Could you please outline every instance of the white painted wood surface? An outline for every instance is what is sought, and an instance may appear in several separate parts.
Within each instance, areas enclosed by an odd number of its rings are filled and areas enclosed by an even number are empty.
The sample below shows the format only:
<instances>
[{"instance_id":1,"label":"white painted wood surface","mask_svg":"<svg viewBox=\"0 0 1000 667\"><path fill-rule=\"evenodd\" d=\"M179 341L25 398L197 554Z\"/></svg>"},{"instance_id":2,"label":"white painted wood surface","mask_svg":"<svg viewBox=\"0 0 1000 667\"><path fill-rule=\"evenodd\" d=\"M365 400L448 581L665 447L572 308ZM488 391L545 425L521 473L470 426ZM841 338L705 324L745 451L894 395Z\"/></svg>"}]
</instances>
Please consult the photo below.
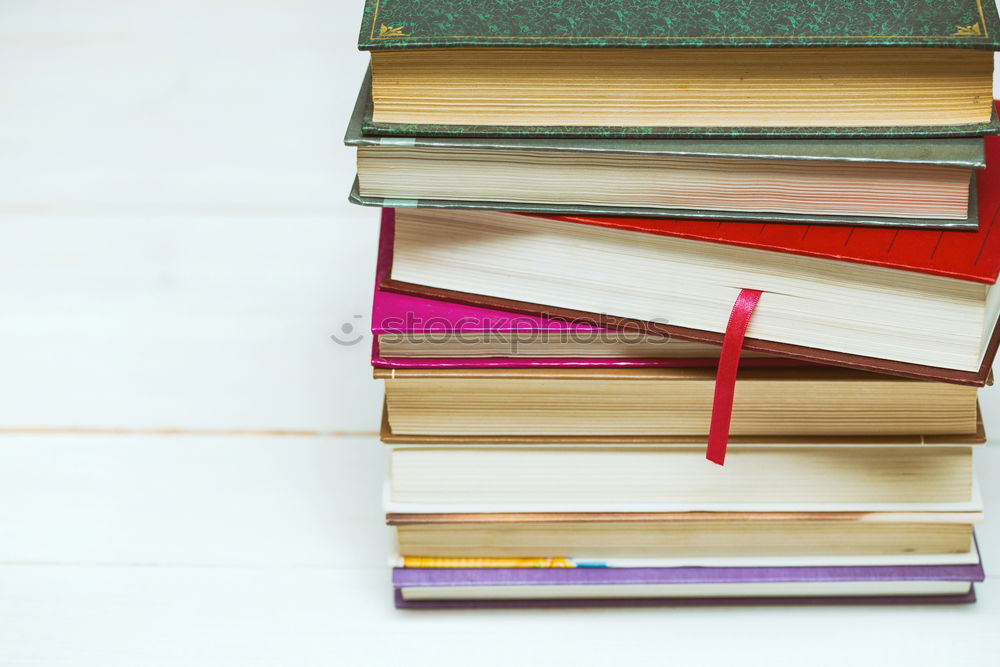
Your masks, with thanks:
<instances>
[{"instance_id":1,"label":"white painted wood surface","mask_svg":"<svg viewBox=\"0 0 1000 667\"><path fill-rule=\"evenodd\" d=\"M354 50L361 2L302 0L178 0L150 3L9 0L0 6L0 464L0 665L146 666L173 665L483 664L796 664L803 655L813 664L982 665L996 659L1000 585L990 578L976 607L641 610L549 612L403 613L391 609L380 499L383 454L374 438L381 393L367 366L369 340L341 347L329 339L344 324L367 329L377 214L346 204L354 156L339 143L366 60ZM990 449L979 456L989 513L1000 504L1000 454ZM989 522L980 533L989 571L1000 569L1000 533ZM1000 423L1000 392L983 392L988 427Z\"/></svg>"}]
</instances>

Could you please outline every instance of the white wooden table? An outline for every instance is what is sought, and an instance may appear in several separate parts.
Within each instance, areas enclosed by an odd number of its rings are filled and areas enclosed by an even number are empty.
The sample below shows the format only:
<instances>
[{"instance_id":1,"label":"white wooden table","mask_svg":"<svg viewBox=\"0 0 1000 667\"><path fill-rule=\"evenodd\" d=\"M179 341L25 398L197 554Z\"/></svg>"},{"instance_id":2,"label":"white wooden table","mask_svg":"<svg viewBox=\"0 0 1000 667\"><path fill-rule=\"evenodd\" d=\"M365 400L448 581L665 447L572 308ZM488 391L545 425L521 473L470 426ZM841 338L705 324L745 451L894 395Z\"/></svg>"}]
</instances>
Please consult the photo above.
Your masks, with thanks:
<instances>
[{"instance_id":1,"label":"white wooden table","mask_svg":"<svg viewBox=\"0 0 1000 667\"><path fill-rule=\"evenodd\" d=\"M997 665L1000 587L995 577L979 588L980 604L966 608L800 608L408 613L392 610L380 500L383 454L374 436L381 395L368 370L368 338L353 346L337 346L328 337L346 323L363 332L367 327L378 214L346 204L354 157L340 142L366 59L354 51L361 2L302 0L178 0L150 3L7 0L0 13L0 665L140 666L567 664L793 664L804 655L814 664ZM1000 454L990 449L979 456L988 511L1000 511ZM988 570L1000 572L1000 531L991 522L980 531ZM982 393L988 427L1000 428L1000 388Z\"/></svg>"}]
</instances>

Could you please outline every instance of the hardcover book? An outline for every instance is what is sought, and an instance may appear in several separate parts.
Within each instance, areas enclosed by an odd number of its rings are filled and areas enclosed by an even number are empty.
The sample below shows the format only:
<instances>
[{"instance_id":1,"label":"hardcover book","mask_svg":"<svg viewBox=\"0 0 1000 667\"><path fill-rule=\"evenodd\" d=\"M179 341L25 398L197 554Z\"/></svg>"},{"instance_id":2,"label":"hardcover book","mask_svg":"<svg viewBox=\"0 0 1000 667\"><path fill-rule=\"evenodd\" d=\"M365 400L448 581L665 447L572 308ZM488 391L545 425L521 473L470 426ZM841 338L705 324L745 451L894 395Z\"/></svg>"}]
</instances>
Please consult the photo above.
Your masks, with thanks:
<instances>
[{"instance_id":1,"label":"hardcover book","mask_svg":"<svg viewBox=\"0 0 1000 667\"><path fill-rule=\"evenodd\" d=\"M819 446L751 446L736 448L727 458L727 471L723 483L711 466L704 465L704 447L555 445L406 447L392 448L388 498L393 507L411 504L468 509L518 506L543 511L556 505L584 504L607 507L617 504L728 503L763 504L785 503L818 506L824 504L971 502L973 498L973 449L961 446L880 446L872 444Z\"/></svg>"},{"instance_id":2,"label":"hardcover book","mask_svg":"<svg viewBox=\"0 0 1000 667\"><path fill-rule=\"evenodd\" d=\"M983 581L985 577L981 564L968 565L880 566L856 567L774 567L620 568L598 567L570 568L525 568L393 569L393 580L397 606L404 608L445 608L449 606L486 606L497 603L513 606L561 603L578 606L636 602L651 604L683 604L691 602L730 604L737 601L757 603L770 599L772 603L811 604L823 602L860 603L974 602L973 583Z\"/></svg>"},{"instance_id":3,"label":"hardcover book","mask_svg":"<svg viewBox=\"0 0 1000 667\"><path fill-rule=\"evenodd\" d=\"M551 319L396 293L381 289L380 284L388 279L392 261L394 211L383 208L372 312L373 349L371 363L376 368L399 369L409 368L646 367L715 367L720 351L717 345L685 341L664 336L622 332L564 319ZM742 362L744 366L803 365L799 361L746 353Z\"/></svg>"},{"instance_id":4,"label":"hardcover book","mask_svg":"<svg viewBox=\"0 0 1000 667\"><path fill-rule=\"evenodd\" d=\"M717 371L711 368L488 368L436 369L375 370L375 377L384 380L388 420L397 435L506 436L709 436ZM947 383L923 381L823 366L803 368L743 368L735 388L729 434L747 436L818 436L973 435L977 430L976 387Z\"/></svg>"},{"instance_id":5,"label":"hardcover book","mask_svg":"<svg viewBox=\"0 0 1000 667\"><path fill-rule=\"evenodd\" d=\"M388 419L388 410L383 406L379 440L388 445L440 445L455 446L488 445L498 446L509 445L610 445L625 446L648 445L673 446L706 446L706 439L701 436L679 435L577 435L571 436L546 434L518 435L487 435L395 434ZM942 445L982 445L987 441L980 409L977 413L976 432L963 435L930 435L926 434L866 436L859 437L839 436L729 436L729 448L748 446L773 446L804 445L808 446L849 445L903 445L907 446Z\"/></svg>"},{"instance_id":6,"label":"hardcover book","mask_svg":"<svg viewBox=\"0 0 1000 667\"><path fill-rule=\"evenodd\" d=\"M394 589L394 603L397 609L421 610L520 609L620 608L625 607L662 607L751 606L756 607L765 606L896 605L970 604L976 603L975 586L971 584L966 595L845 596L757 597L673 598L661 599L631 598L505 600L501 599L479 600L420 600L406 599L400 590Z\"/></svg>"},{"instance_id":7,"label":"hardcover book","mask_svg":"<svg viewBox=\"0 0 1000 667\"><path fill-rule=\"evenodd\" d=\"M373 53L374 111L365 124L366 133L427 136L431 134L643 136L773 135L914 136L975 135L990 131L992 60L1000 27L994 4L978 0L869 3L862 12L849 3L817 3L805 0L770 3L711 0L693 5L685 0L568 0L540 5L489 0L460 5L422 0L367 0L358 46Z\"/></svg>"},{"instance_id":8,"label":"hardcover book","mask_svg":"<svg viewBox=\"0 0 1000 667\"><path fill-rule=\"evenodd\" d=\"M974 546L973 526L983 520L980 504L977 510L972 504L886 504L884 510L870 505L867 510L843 509L829 502L816 509L798 510L788 503L770 508L760 505L703 508L693 503L664 510L595 511L583 505L562 512L486 511L461 513L421 512L413 505L401 513L392 507L385 520L396 531L397 553L404 558L443 559L563 558L587 562L599 562L618 559L801 559L807 557L827 559L967 554Z\"/></svg>"},{"instance_id":9,"label":"hardcover book","mask_svg":"<svg viewBox=\"0 0 1000 667\"><path fill-rule=\"evenodd\" d=\"M985 386L1000 339L1000 293L995 286L1000 266L1000 236L991 233L1000 205L1000 139L986 139L987 168L979 173L979 232L880 229L655 219L531 216L500 212L405 209L396 210L393 267L382 289L501 310L720 344L734 301L743 288L764 292L747 332L744 349L771 355L946 382Z\"/></svg>"},{"instance_id":10,"label":"hardcover book","mask_svg":"<svg viewBox=\"0 0 1000 667\"><path fill-rule=\"evenodd\" d=\"M708 0L695 4L681 0L563 0L546 3L523 3L483 0L457 4L431 0L366 0L359 40L359 49L373 51L476 47L501 49L510 47L639 48L721 47L726 48L790 47L799 48L840 47L923 47L997 50L1000 30L996 13L988 2L977 0L934 1L921 0L900 4L867 2L862 11L849 3L818 4L804 0L764 3Z\"/></svg>"},{"instance_id":11,"label":"hardcover book","mask_svg":"<svg viewBox=\"0 0 1000 667\"><path fill-rule=\"evenodd\" d=\"M976 229L978 222L973 171L985 167L983 144L980 138L908 139L621 139L370 137L362 135L362 119L371 99L370 77L365 80L344 142L358 149L358 176L349 199L360 205L500 210L567 215L665 217L956 229Z\"/></svg>"}]
</instances>

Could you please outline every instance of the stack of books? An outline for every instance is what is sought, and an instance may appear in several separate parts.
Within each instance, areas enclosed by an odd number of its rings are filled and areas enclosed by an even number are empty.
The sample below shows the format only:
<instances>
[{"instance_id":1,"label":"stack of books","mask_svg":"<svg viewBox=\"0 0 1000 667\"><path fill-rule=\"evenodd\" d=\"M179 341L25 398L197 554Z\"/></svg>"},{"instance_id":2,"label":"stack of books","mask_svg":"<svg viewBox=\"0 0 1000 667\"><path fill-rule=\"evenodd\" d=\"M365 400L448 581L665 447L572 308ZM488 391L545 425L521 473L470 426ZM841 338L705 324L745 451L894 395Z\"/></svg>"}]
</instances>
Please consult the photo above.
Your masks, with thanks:
<instances>
[{"instance_id":1,"label":"stack of books","mask_svg":"<svg viewBox=\"0 0 1000 667\"><path fill-rule=\"evenodd\" d=\"M983 573L972 527L984 518L973 469L973 450L987 440L976 402L1000 343L1000 228L1000 130L992 98L993 51L1000 48L1000 21L992 4L973 0L867 5L862 13L853 3L596 0L448 3L433 0L367 0L359 43L372 59L346 138L359 157L352 202L383 209L373 314L373 373L386 384L381 440L392 449L385 497L387 520L396 534L393 581L397 606L411 608L621 604L970 602Z\"/></svg>"}]
</instances>

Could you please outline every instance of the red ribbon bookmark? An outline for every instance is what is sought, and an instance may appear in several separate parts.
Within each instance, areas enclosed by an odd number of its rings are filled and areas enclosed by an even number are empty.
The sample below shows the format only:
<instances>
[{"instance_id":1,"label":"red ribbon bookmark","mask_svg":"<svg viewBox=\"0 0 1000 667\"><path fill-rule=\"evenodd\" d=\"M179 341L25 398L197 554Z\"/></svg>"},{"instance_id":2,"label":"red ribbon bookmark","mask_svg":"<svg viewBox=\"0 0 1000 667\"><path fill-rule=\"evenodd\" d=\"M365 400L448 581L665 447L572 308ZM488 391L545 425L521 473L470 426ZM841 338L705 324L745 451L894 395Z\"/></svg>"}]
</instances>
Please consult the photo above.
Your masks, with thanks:
<instances>
[{"instance_id":1,"label":"red ribbon bookmark","mask_svg":"<svg viewBox=\"0 0 1000 667\"><path fill-rule=\"evenodd\" d=\"M724 465L731 421L735 388L742 348L748 325L763 292L755 290L744 289L739 293L732 310L723 341L717 374L706 458L719 465Z\"/></svg>"}]
</instances>

